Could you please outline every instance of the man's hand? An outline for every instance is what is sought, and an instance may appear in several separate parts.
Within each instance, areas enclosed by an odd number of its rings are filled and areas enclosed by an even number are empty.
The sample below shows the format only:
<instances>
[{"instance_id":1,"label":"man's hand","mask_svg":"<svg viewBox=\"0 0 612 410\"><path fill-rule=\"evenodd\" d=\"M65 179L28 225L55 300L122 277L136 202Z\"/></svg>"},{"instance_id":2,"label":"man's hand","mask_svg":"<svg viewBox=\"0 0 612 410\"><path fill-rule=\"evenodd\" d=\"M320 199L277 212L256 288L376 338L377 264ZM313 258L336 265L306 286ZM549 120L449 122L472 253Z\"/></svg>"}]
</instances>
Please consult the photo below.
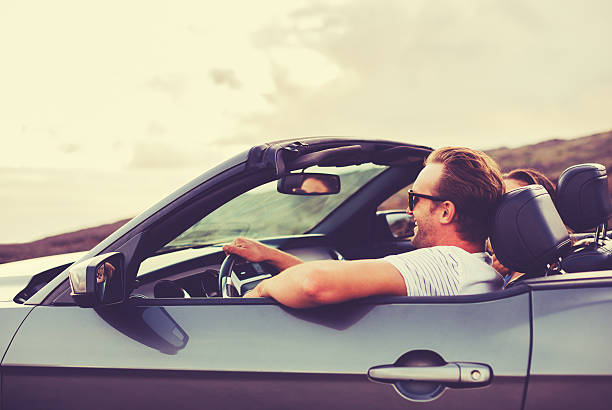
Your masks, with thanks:
<instances>
[{"instance_id":1,"label":"man's hand","mask_svg":"<svg viewBox=\"0 0 612 410\"><path fill-rule=\"evenodd\" d=\"M250 262L269 262L280 270L283 270L302 263L300 259L290 254L269 246L263 244L255 240L242 237L238 237L231 243L223 246L223 251L227 254L233 254L241 257Z\"/></svg>"},{"instance_id":2,"label":"man's hand","mask_svg":"<svg viewBox=\"0 0 612 410\"><path fill-rule=\"evenodd\" d=\"M259 286L251 290L246 292L243 296L243 298L257 298L264 297L260 294L260 290Z\"/></svg>"},{"instance_id":3,"label":"man's hand","mask_svg":"<svg viewBox=\"0 0 612 410\"><path fill-rule=\"evenodd\" d=\"M243 258L251 262L259 262L266 261L270 248L257 241L242 237L238 237L231 243L223 246L223 251L227 254L234 254Z\"/></svg>"}]
</instances>

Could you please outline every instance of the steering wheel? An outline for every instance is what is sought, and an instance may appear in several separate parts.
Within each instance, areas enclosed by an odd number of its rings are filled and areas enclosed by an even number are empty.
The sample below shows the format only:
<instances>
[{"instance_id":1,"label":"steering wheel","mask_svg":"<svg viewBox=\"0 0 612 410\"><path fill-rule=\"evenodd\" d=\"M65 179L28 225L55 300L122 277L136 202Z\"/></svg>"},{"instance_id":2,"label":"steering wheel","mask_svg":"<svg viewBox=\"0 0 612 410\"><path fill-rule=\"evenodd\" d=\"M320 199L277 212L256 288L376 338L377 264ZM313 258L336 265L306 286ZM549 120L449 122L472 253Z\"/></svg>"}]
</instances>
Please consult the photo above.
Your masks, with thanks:
<instances>
[{"instance_id":1,"label":"steering wheel","mask_svg":"<svg viewBox=\"0 0 612 410\"><path fill-rule=\"evenodd\" d=\"M246 263L242 263L239 270L234 271L234 267L243 259L235 255L230 254L224 259L219 272L219 286L220 292L223 298L227 298L235 296L242 296L246 291L251 290L261 281L270 277L279 272L264 263L247 261ZM230 279L232 275L235 271L237 283L233 283Z\"/></svg>"},{"instance_id":2,"label":"steering wheel","mask_svg":"<svg viewBox=\"0 0 612 410\"><path fill-rule=\"evenodd\" d=\"M219 289L223 298L229 298L233 296L232 291L232 285L230 279L231 274L234 266L239 257L232 254L228 254L225 258L220 268L219 275Z\"/></svg>"}]
</instances>

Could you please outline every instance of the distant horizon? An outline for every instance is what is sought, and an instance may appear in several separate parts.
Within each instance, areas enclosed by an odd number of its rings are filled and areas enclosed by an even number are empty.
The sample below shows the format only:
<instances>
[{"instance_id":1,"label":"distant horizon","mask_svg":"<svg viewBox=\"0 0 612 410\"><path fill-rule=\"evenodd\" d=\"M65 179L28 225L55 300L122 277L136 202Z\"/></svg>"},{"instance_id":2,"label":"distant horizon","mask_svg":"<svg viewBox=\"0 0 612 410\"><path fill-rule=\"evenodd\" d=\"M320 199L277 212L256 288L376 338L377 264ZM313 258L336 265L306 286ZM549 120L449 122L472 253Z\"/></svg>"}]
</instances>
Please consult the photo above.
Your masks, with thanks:
<instances>
[{"instance_id":1,"label":"distant horizon","mask_svg":"<svg viewBox=\"0 0 612 410\"><path fill-rule=\"evenodd\" d=\"M5 189L0 194L1 203L11 205L0 214L0 244L19 244L33 242L55 236L114 223L126 219L131 219L147 209L206 170L185 169L119 170L80 170L75 177L73 169L55 169L50 173L41 172L45 169L13 170L8 174L1 172L4 168L0 168L0 181ZM39 205L39 198L46 195L50 196L49 204L42 210ZM114 196L99 198L98 193L112 189ZM602 134L596 133L562 140L572 140ZM22 178L12 182L5 179L10 175ZM534 145L559 138L553 138L525 145ZM96 184L92 183L92 178L96 178ZM498 147L486 151L504 148ZM89 188L91 195L86 193ZM23 220L29 221L24 225ZM522 145L511 149L526 146Z\"/></svg>"},{"instance_id":2,"label":"distant horizon","mask_svg":"<svg viewBox=\"0 0 612 410\"><path fill-rule=\"evenodd\" d=\"M189 172L194 173L201 173L241 152L243 152L252 146L249 146L239 150L232 150L230 154L216 161L210 161L204 162L209 165L202 168L194 166L191 162L185 166L176 165L171 167L166 167L162 166L158 168L153 167L147 168L113 167L108 168L98 167L87 167L81 164L78 166L69 163L53 166L39 166L33 165L23 166L19 166L12 164L0 164L0 171L4 170L22 172L42 171L41 170L53 172L72 171L80 171L87 170L96 173L110 173L123 172L146 173L152 171L163 171L173 173ZM504 148L508 148L512 149L524 146L536 145L546 141L557 140L571 140L606 133L612 131L612 124L608 128L593 130L576 135L570 136L557 136L553 135L545 137L513 143L507 141L501 144L493 143L489 145L474 146L467 144L462 144L455 139L447 141L443 140L441 144L434 145L423 142L416 141L410 142L408 137L399 138L395 137L388 137L383 135L374 137L362 135L333 135L328 133L320 135L301 135L293 137L289 136L278 138L268 138L259 142L262 143L286 139L315 137L334 136L350 138L352 137L368 139L384 139L408 142L415 145L422 145L429 146L433 148L452 145L459 146L467 146L471 148L483 151L491 151Z\"/></svg>"}]
</instances>

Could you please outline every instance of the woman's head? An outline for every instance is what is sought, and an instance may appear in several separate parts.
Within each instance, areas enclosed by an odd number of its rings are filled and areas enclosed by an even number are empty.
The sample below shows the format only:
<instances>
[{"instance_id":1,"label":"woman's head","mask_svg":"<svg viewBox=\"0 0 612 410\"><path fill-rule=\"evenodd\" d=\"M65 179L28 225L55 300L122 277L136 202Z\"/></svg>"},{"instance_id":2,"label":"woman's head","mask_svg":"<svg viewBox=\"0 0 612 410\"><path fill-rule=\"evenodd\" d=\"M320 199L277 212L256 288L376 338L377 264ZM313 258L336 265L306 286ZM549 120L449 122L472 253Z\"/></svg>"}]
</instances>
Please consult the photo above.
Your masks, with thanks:
<instances>
[{"instance_id":1,"label":"woman's head","mask_svg":"<svg viewBox=\"0 0 612 410\"><path fill-rule=\"evenodd\" d=\"M536 184L542 185L547 190L554 204L555 202L555 186L545 175L540 172L533 169L515 169L506 174L503 175L507 192L517 188L529 185Z\"/></svg>"},{"instance_id":2,"label":"woman's head","mask_svg":"<svg viewBox=\"0 0 612 410\"><path fill-rule=\"evenodd\" d=\"M503 175L506 188L506 192L529 185L536 184L541 185L546 189L555 204L555 186L545 175L540 172L533 169L515 169ZM493 254L493 267L503 275L510 278L510 283L524 274L515 272L514 272L500 263Z\"/></svg>"}]
</instances>

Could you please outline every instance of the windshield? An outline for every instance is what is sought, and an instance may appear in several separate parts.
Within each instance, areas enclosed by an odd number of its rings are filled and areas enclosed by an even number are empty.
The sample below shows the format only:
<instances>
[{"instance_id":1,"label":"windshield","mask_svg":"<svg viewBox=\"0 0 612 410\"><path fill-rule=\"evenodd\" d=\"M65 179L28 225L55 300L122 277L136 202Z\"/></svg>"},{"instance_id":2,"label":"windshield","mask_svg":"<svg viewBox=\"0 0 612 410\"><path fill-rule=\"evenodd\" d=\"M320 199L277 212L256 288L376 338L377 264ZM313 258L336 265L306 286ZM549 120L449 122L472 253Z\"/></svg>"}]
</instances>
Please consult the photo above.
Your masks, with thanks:
<instances>
[{"instance_id":1,"label":"windshield","mask_svg":"<svg viewBox=\"0 0 612 410\"><path fill-rule=\"evenodd\" d=\"M273 237L300 234L307 232L315 226L346 199L375 176L382 172L386 167L369 164L361 164L342 168L314 167L309 168L308 172L334 173L340 176L341 190L339 194L316 196L297 196L278 193L276 189L277 181L273 181L253 189L235 198L213 211L166 245L162 250L220 243L230 241L239 236L246 236L254 238Z\"/></svg>"}]
</instances>

